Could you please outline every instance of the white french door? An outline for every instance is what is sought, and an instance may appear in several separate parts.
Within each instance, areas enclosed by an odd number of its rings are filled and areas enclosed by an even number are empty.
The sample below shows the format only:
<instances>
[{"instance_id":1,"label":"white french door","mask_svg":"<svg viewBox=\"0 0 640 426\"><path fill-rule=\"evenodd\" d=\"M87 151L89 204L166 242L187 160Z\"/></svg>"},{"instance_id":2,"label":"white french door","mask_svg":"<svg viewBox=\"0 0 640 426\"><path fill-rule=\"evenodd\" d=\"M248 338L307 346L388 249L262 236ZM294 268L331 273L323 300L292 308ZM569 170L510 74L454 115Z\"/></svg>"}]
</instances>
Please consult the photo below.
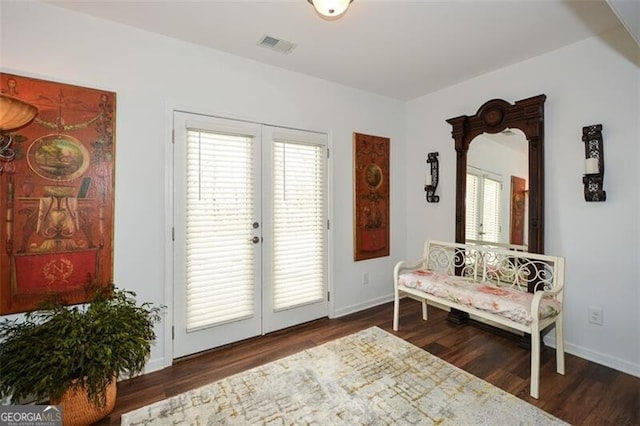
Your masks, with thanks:
<instances>
[{"instance_id":1,"label":"white french door","mask_svg":"<svg viewBox=\"0 0 640 426\"><path fill-rule=\"evenodd\" d=\"M326 238L326 135L278 128L175 111L174 121L174 359L327 315Z\"/></svg>"},{"instance_id":2,"label":"white french door","mask_svg":"<svg viewBox=\"0 0 640 426\"><path fill-rule=\"evenodd\" d=\"M466 240L477 240L491 242L503 242L501 237L502 229L502 210L501 206L502 194L502 181L497 175L495 177L474 168L469 167L467 174L466 201Z\"/></svg>"},{"instance_id":3,"label":"white french door","mask_svg":"<svg viewBox=\"0 0 640 426\"><path fill-rule=\"evenodd\" d=\"M265 153L264 158L268 158L269 172L263 174L264 191L263 206L263 220L270 225L265 227L265 243L263 247L263 332L269 332L322 317L327 315L327 259L326 160L327 156L326 135L265 126L263 130Z\"/></svg>"}]
</instances>

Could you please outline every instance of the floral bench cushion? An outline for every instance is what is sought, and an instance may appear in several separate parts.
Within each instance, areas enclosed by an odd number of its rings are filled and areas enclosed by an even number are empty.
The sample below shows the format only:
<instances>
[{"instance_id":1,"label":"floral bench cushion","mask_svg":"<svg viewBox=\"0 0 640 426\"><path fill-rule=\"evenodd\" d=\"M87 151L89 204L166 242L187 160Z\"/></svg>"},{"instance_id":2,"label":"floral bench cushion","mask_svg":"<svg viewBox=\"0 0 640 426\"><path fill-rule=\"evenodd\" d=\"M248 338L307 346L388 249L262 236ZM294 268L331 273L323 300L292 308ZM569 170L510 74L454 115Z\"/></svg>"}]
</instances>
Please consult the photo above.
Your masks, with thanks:
<instances>
[{"instance_id":1,"label":"floral bench cushion","mask_svg":"<svg viewBox=\"0 0 640 426\"><path fill-rule=\"evenodd\" d=\"M408 288L416 289L435 296L452 301L458 304L470 306L481 310L488 311L519 323L528 325L532 322L531 309L531 304L534 294L507 287L499 287L489 282L474 282L467 278L421 269L402 274L398 277L398 285ZM540 305L540 319L557 315L560 310L559 304L554 300L544 298Z\"/></svg>"}]
</instances>

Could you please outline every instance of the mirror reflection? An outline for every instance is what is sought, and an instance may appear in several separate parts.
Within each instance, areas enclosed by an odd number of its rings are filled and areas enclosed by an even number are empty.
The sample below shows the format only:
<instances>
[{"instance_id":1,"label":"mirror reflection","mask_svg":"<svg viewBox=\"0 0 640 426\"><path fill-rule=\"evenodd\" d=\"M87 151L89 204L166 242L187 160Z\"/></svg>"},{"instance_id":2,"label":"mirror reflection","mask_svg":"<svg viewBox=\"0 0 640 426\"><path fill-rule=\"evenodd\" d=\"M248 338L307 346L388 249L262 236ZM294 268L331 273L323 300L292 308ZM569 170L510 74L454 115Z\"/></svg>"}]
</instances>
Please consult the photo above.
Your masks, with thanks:
<instances>
[{"instance_id":1,"label":"mirror reflection","mask_svg":"<svg viewBox=\"0 0 640 426\"><path fill-rule=\"evenodd\" d=\"M468 243L478 242L514 245L519 249L526 250L528 243L528 196L529 180L528 142L523 132L516 128L508 128L499 133L491 134L486 132L475 137L470 144L467 156L466 185L466 203L465 236Z\"/></svg>"}]
</instances>

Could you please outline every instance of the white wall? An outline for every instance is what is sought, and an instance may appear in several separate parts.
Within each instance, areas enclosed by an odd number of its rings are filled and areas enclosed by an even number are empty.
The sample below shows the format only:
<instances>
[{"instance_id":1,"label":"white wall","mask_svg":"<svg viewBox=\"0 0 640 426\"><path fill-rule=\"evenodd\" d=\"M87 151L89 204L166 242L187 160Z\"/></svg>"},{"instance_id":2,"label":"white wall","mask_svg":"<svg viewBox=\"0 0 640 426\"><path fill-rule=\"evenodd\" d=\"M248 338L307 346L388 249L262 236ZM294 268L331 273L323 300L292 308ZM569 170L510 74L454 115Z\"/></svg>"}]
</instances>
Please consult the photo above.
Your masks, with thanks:
<instances>
[{"instance_id":1,"label":"white wall","mask_svg":"<svg viewBox=\"0 0 640 426\"><path fill-rule=\"evenodd\" d=\"M603 38L593 38L465 82L409 102L407 108L406 154L407 204L406 202L407 253L420 253L424 238L452 240L454 236L455 154L450 126L444 120L462 115L473 115L484 102L493 98L501 98L510 102L541 94L547 94L545 106L545 174L546 178L545 247L547 253L566 257L565 333L568 352L640 376L639 235L639 175L638 171L640 107L638 47L623 30L610 33ZM584 170L584 145L581 139L583 126L603 123L605 166L604 188L607 192L607 202L589 203L584 201L581 177ZM419 154L439 150L441 179L439 190L442 202L425 206L419 184L424 169ZM604 311L604 326L587 323L587 307L601 307ZM628 59L631 49L635 55L635 64Z\"/></svg>"},{"instance_id":2,"label":"white wall","mask_svg":"<svg viewBox=\"0 0 640 426\"><path fill-rule=\"evenodd\" d=\"M329 133L331 149L332 210L332 312L338 316L390 300L392 267L405 253L404 200L404 103L167 38L89 17L45 4L26 2L0 2L1 27L0 66L4 72L117 92L115 236L115 284L138 293L139 299L172 306L170 295L164 292L172 286L164 265L171 263L168 231L169 209L166 205L169 176L169 160L170 109L177 106L191 111ZM391 256L357 263L353 261L352 188L352 135L353 131L391 138ZM170 345L166 325L171 321L170 312L158 328L159 338L153 350L149 371L170 363ZM361 283L362 272L369 272L369 285Z\"/></svg>"}]
</instances>

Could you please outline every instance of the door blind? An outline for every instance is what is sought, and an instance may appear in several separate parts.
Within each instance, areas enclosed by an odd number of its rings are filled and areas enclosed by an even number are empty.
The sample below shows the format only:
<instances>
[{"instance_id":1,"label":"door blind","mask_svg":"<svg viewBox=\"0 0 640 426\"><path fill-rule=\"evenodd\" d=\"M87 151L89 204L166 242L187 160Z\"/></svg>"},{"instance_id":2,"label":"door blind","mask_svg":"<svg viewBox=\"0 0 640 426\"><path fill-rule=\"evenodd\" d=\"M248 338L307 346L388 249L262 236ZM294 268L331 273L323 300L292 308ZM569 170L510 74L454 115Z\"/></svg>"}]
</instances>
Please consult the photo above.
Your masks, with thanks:
<instances>
[{"instance_id":1,"label":"door blind","mask_svg":"<svg viewBox=\"0 0 640 426\"><path fill-rule=\"evenodd\" d=\"M253 219L253 179L254 161L252 140L251 136L224 135L195 129L187 129L187 138L186 267L187 330L189 331L252 316L254 311L254 280L252 230L250 225Z\"/></svg>"},{"instance_id":2,"label":"door blind","mask_svg":"<svg viewBox=\"0 0 640 426\"><path fill-rule=\"evenodd\" d=\"M274 294L273 309L277 311L316 302L323 299L325 294L324 260L325 232L324 193L324 148L320 146L277 140L273 142L273 219L274 232L273 251L274 260L273 269L273 284Z\"/></svg>"},{"instance_id":3,"label":"door blind","mask_svg":"<svg viewBox=\"0 0 640 426\"><path fill-rule=\"evenodd\" d=\"M498 180L485 176L483 180L483 193L482 230L483 234L481 239L490 242L500 242L501 220L502 215L501 210L502 183Z\"/></svg>"},{"instance_id":4,"label":"door blind","mask_svg":"<svg viewBox=\"0 0 640 426\"><path fill-rule=\"evenodd\" d=\"M500 242L502 223L502 182L498 177L494 178L487 174L473 172L467 174L466 201L466 209L465 236L467 240L478 240L490 242Z\"/></svg>"},{"instance_id":5,"label":"door blind","mask_svg":"<svg viewBox=\"0 0 640 426\"><path fill-rule=\"evenodd\" d=\"M466 207L465 236L466 240L478 240L480 231L478 217L478 202L479 194L478 190L479 182L479 177L475 174L468 173L466 183Z\"/></svg>"}]
</instances>

